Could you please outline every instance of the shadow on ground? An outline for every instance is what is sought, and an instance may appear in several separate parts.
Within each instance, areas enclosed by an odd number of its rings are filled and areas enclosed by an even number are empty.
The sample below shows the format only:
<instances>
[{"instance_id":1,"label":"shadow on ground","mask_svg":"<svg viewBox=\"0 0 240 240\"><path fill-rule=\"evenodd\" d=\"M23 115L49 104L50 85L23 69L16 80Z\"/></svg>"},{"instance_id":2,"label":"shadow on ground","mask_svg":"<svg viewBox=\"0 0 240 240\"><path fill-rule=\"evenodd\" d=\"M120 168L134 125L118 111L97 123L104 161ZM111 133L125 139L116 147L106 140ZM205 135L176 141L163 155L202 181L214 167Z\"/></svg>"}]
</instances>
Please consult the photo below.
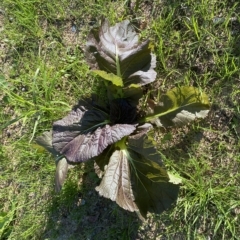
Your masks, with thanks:
<instances>
[{"instance_id":1,"label":"shadow on ground","mask_svg":"<svg viewBox=\"0 0 240 240\"><path fill-rule=\"evenodd\" d=\"M100 181L94 171L92 163L91 162L82 166L77 166L71 173L60 194L53 194L51 202L49 205L47 221L43 237L43 239L93 239L137 239L137 232L141 223L136 214L123 210L114 202L108 199L99 196L95 189L95 188L100 182Z\"/></svg>"}]
</instances>

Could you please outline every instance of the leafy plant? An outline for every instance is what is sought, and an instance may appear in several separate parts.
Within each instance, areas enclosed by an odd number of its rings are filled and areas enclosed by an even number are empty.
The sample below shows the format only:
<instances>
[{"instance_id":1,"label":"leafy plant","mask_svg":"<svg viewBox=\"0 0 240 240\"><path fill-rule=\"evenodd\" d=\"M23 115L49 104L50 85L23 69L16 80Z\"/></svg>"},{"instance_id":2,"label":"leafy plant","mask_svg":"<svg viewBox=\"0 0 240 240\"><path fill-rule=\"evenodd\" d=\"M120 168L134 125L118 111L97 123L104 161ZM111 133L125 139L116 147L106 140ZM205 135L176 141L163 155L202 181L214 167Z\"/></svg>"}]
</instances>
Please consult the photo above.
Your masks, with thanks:
<instances>
[{"instance_id":1,"label":"leafy plant","mask_svg":"<svg viewBox=\"0 0 240 240\"><path fill-rule=\"evenodd\" d=\"M95 160L95 171L102 180L96 190L103 196L117 202L118 205L127 210L136 212L145 218L148 212L160 213L171 206L177 199L179 188L180 180L168 173L161 160L161 155L157 150L153 135L154 126L161 127L182 126L191 122L197 118L205 118L209 110L209 103L207 95L196 88L188 86L175 88L162 95L157 103L143 94L142 86L152 83L156 78L156 57L151 51L149 39L139 44L138 36L130 22L126 20L110 27L108 21L104 22L98 30L92 30L88 37L85 51L87 60L93 72L101 78L107 89L107 100L101 100L95 96L81 99L68 115L62 119L54 122L52 130L37 138L36 142L44 147L57 158L56 183L56 190L60 190L65 179L70 165L85 162L91 159ZM146 111L142 110L138 102L147 97L148 107Z\"/></svg>"}]
</instances>

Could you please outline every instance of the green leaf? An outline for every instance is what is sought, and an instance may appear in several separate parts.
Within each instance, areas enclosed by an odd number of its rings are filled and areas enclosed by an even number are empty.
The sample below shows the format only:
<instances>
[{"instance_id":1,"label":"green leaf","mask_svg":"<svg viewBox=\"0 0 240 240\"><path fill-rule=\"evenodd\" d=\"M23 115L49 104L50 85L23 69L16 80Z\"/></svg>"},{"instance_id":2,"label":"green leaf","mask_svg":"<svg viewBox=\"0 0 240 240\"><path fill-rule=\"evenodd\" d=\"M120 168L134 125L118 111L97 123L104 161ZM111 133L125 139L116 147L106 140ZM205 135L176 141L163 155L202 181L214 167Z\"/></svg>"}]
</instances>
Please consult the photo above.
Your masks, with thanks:
<instances>
[{"instance_id":1,"label":"green leaf","mask_svg":"<svg viewBox=\"0 0 240 240\"><path fill-rule=\"evenodd\" d=\"M119 98L123 98L124 96L123 92L123 88L112 84L109 84L107 87L107 93L108 101L110 102L114 100L115 99Z\"/></svg>"},{"instance_id":2,"label":"green leaf","mask_svg":"<svg viewBox=\"0 0 240 240\"><path fill-rule=\"evenodd\" d=\"M104 71L100 70L92 70L93 72L104 79L113 83L114 85L119 86L123 86L123 83L122 78L112 73L108 73Z\"/></svg>"},{"instance_id":3,"label":"green leaf","mask_svg":"<svg viewBox=\"0 0 240 240\"><path fill-rule=\"evenodd\" d=\"M142 126L143 130L135 135L128 137L128 147L126 152L131 168L131 176L133 191L135 197L135 201L143 217L146 217L147 212L152 212L160 214L165 210L169 208L177 199L179 189L178 185L171 183L167 172L165 168L162 163L160 153L156 149L150 137L148 137L147 133L151 128L146 124Z\"/></svg>"},{"instance_id":4,"label":"green leaf","mask_svg":"<svg viewBox=\"0 0 240 240\"><path fill-rule=\"evenodd\" d=\"M137 106L139 103L140 98L143 96L143 90L142 88L138 86L139 87L133 86L135 87L130 87L123 89L123 93L125 98L127 98L130 103L134 106Z\"/></svg>"},{"instance_id":5,"label":"green leaf","mask_svg":"<svg viewBox=\"0 0 240 240\"><path fill-rule=\"evenodd\" d=\"M116 85L109 85L107 86L108 98L109 102L110 102L115 99L120 98L126 98L133 106L137 106L141 97L143 96L143 91L141 87L140 86L128 87L124 88L115 86Z\"/></svg>"},{"instance_id":6,"label":"green leaf","mask_svg":"<svg viewBox=\"0 0 240 240\"><path fill-rule=\"evenodd\" d=\"M155 162L143 157L141 154L140 156L130 151L129 158L130 162L134 165L133 170L137 170L136 174L141 173L141 174L144 173L144 176L153 182L167 182L169 181L169 177L166 171L166 169ZM159 154L156 152L155 156L157 156Z\"/></svg>"},{"instance_id":7,"label":"green leaf","mask_svg":"<svg viewBox=\"0 0 240 240\"><path fill-rule=\"evenodd\" d=\"M159 214L171 207L172 204L177 200L179 189L179 185L174 184L169 181L168 175L165 169L161 167L154 162L147 159L141 158L139 159L140 156L132 153L130 153L132 174L133 190L135 198L135 201L143 217L146 217L147 212L153 212Z\"/></svg>"},{"instance_id":8,"label":"green leaf","mask_svg":"<svg viewBox=\"0 0 240 240\"><path fill-rule=\"evenodd\" d=\"M164 95L162 95L158 104L154 109L154 113L151 115L146 117L145 120L149 121L153 120L158 125L166 127L171 126L182 126L187 124L193 121L197 118L205 118L209 112L210 104L207 95L194 87L189 87L185 86L183 87L175 88L169 91Z\"/></svg>"}]
</instances>

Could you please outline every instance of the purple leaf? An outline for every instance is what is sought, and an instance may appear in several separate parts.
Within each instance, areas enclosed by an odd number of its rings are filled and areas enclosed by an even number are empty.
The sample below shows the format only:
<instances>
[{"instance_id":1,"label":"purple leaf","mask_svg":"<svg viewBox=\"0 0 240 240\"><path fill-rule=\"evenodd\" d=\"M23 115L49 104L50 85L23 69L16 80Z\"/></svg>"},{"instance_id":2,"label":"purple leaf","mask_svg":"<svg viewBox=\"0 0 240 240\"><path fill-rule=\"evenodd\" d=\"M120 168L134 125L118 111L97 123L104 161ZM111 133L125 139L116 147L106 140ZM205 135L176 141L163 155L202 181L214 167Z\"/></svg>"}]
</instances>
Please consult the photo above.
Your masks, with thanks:
<instances>
[{"instance_id":1,"label":"purple leaf","mask_svg":"<svg viewBox=\"0 0 240 240\"><path fill-rule=\"evenodd\" d=\"M111 155L108 165L104 168L106 168L105 173L102 180L100 185L96 189L100 195L110 199L126 210L133 212L138 210L138 209L134 201L134 196L132 190L131 182L130 177L130 169L129 165L128 160L123 150L117 150Z\"/></svg>"},{"instance_id":2,"label":"purple leaf","mask_svg":"<svg viewBox=\"0 0 240 240\"><path fill-rule=\"evenodd\" d=\"M129 135L136 129L136 125L124 124L118 124L111 126L108 124L110 120L106 120L106 112L100 109L95 108L88 110L83 106L79 106L70 112L67 116L60 120L54 122L53 127L53 145L54 149L62 154L66 157L68 161L73 162L83 162L88 160L102 153L104 149L108 146L116 142L125 136Z\"/></svg>"},{"instance_id":3,"label":"purple leaf","mask_svg":"<svg viewBox=\"0 0 240 240\"><path fill-rule=\"evenodd\" d=\"M88 62L91 68L105 71L108 73L112 73L122 78L125 87L131 84L145 85L154 81L156 77L156 72L153 70L156 66L156 58L154 54L152 54L149 45L149 40L147 40L142 43L138 43L138 36L133 27L127 19L125 21L118 23L114 26L110 27L108 21L105 21L100 28L98 32L92 31L89 35L85 50Z\"/></svg>"}]
</instances>

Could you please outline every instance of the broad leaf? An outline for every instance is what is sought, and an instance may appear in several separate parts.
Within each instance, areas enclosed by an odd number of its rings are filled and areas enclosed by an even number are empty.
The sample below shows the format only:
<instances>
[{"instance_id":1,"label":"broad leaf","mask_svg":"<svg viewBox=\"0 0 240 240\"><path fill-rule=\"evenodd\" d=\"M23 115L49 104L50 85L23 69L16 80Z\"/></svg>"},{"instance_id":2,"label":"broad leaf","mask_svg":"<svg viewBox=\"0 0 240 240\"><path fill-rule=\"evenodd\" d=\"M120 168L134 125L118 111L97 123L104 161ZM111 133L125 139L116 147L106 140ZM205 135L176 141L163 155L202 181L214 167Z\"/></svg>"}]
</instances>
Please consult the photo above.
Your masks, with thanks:
<instances>
[{"instance_id":1,"label":"broad leaf","mask_svg":"<svg viewBox=\"0 0 240 240\"><path fill-rule=\"evenodd\" d=\"M179 186L169 182L153 182L148 178L143 175L146 173L145 171L151 171L152 169L152 168L143 169L146 170L144 171L138 173L142 174L138 176L137 175L133 175L134 187L135 190L134 195L136 199L136 203L140 211L141 214L145 219L146 217L147 212L152 212L158 214L159 214L173 206L177 199L179 190Z\"/></svg>"},{"instance_id":2,"label":"broad leaf","mask_svg":"<svg viewBox=\"0 0 240 240\"><path fill-rule=\"evenodd\" d=\"M137 128L134 135L123 139L115 144L115 152L113 147L104 151L96 160L95 170L100 177L103 177L101 184L96 189L101 195L112 200L117 202L120 206L126 210L140 212L143 217L146 217L147 212L161 213L168 208L176 201L178 194L179 186L170 182L170 179L161 161L161 157L154 146L147 134L152 128L151 124L145 124Z\"/></svg>"},{"instance_id":3,"label":"broad leaf","mask_svg":"<svg viewBox=\"0 0 240 240\"><path fill-rule=\"evenodd\" d=\"M162 164L160 155L158 153L157 158L155 155L156 149L153 143L154 143L153 139L149 136L153 135L149 133L153 128L152 124L146 123L143 125L138 127L134 135L133 135L128 138L129 148L134 151L139 153L140 154L144 157L147 158L152 161L155 161L162 166L164 164Z\"/></svg>"},{"instance_id":4,"label":"broad leaf","mask_svg":"<svg viewBox=\"0 0 240 240\"><path fill-rule=\"evenodd\" d=\"M169 91L161 97L159 104L154 108L154 114L146 118L147 121L152 120L158 118L160 121L158 125L161 125L165 127L172 126L182 126L187 124L191 122L197 118L205 118L209 111L210 106L207 95L196 88L192 87L183 87L175 88Z\"/></svg>"},{"instance_id":5,"label":"broad leaf","mask_svg":"<svg viewBox=\"0 0 240 240\"><path fill-rule=\"evenodd\" d=\"M133 187L133 192L135 197L135 201L143 217L145 217L148 211L161 214L160 213L169 208L177 199L179 188L179 186L169 182L169 177L161 161L161 157L151 141L148 137L146 131L143 131L143 133L139 133L135 136L130 136L128 139L128 148L126 153L131 167L131 176Z\"/></svg>"},{"instance_id":6,"label":"broad leaf","mask_svg":"<svg viewBox=\"0 0 240 240\"><path fill-rule=\"evenodd\" d=\"M88 160L94 157L99 155L105 149L110 145L116 142L122 138L132 133L136 129L135 125L125 124L116 124L112 126L108 125L109 120L106 120L106 113L100 109L95 108L88 110L83 106L78 106L73 110L65 117L58 121L54 122L53 127L53 145L54 149L62 154L66 157L68 161L73 162L83 162Z\"/></svg>"},{"instance_id":7,"label":"broad leaf","mask_svg":"<svg viewBox=\"0 0 240 240\"><path fill-rule=\"evenodd\" d=\"M89 35L85 50L88 62L91 68L101 70L116 75L121 78L125 87L133 84L144 85L153 82L156 77L156 72L153 70L156 66L156 56L152 54L149 45L149 41L147 40L142 43L138 43L138 36L133 27L127 19L125 21L118 23L114 26L110 27L108 21L104 21L98 32L92 31Z\"/></svg>"},{"instance_id":8,"label":"broad leaf","mask_svg":"<svg viewBox=\"0 0 240 240\"><path fill-rule=\"evenodd\" d=\"M112 155L107 166L105 166L105 172L102 180L100 185L96 189L99 193L101 195L114 201L120 206L126 210L133 212L138 210L138 209L134 201L134 198L132 190L130 175L130 170L128 160L123 150L116 150Z\"/></svg>"}]
</instances>

